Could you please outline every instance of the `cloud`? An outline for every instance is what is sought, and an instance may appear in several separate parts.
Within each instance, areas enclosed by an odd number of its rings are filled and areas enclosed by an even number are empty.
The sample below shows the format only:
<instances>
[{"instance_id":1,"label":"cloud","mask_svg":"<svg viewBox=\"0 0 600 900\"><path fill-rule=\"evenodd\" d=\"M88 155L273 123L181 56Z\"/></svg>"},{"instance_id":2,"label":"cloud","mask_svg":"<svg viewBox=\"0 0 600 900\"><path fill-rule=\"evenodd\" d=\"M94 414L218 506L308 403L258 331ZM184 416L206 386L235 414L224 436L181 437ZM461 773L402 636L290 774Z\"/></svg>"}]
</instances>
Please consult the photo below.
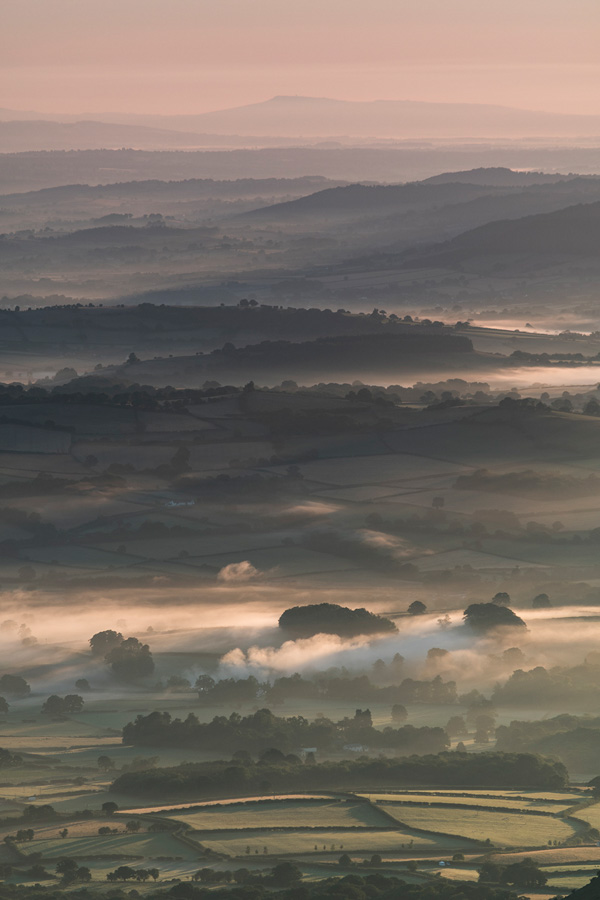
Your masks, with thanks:
<instances>
[{"instance_id":1,"label":"cloud","mask_svg":"<svg viewBox=\"0 0 600 900\"><path fill-rule=\"evenodd\" d=\"M248 560L242 562L229 564L221 569L217 577L218 581L228 583L243 583L260 578L261 572L252 565Z\"/></svg>"}]
</instances>

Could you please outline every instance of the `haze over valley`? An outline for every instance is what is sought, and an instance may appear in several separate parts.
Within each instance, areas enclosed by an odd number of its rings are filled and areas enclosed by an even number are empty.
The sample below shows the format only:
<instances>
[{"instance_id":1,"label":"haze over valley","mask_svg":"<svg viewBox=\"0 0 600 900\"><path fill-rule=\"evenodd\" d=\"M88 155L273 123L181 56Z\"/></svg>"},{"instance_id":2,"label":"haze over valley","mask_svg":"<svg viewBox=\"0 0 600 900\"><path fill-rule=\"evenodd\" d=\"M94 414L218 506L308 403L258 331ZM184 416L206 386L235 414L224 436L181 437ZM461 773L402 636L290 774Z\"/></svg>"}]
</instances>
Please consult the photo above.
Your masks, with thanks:
<instances>
[{"instance_id":1,"label":"haze over valley","mask_svg":"<svg viewBox=\"0 0 600 900\"><path fill-rule=\"evenodd\" d=\"M588 0L550 0L543 6L462 0L273 3L111 0L78 4L25 0L7 7L0 124L0 900L560 900L597 900L600 862L600 109L596 100L598 8Z\"/></svg>"}]
</instances>

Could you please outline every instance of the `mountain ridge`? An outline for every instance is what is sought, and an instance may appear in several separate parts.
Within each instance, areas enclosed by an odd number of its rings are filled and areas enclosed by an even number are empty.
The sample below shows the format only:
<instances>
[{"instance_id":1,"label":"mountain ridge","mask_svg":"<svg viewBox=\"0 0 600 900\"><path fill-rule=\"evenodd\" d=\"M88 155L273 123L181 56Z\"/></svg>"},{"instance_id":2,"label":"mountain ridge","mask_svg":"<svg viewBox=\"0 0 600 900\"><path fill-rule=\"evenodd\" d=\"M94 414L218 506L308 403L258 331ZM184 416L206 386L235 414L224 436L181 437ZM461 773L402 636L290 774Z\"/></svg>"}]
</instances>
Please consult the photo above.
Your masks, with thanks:
<instances>
[{"instance_id":1,"label":"mountain ridge","mask_svg":"<svg viewBox=\"0 0 600 900\"><path fill-rule=\"evenodd\" d=\"M414 100L377 100L361 101L286 95L276 95L266 100L214 111L192 114L150 114L114 113L67 115L53 114L38 114L38 121L73 122L84 120L111 120L107 124L135 125L158 128L163 130L213 134L225 136L308 138L333 138L338 137L403 139L426 138L528 137L539 136L600 136L600 116L530 110L495 104L446 103ZM1 109L0 122L15 121L16 111ZM22 121L32 120L35 114L29 111L21 113Z\"/></svg>"}]
</instances>

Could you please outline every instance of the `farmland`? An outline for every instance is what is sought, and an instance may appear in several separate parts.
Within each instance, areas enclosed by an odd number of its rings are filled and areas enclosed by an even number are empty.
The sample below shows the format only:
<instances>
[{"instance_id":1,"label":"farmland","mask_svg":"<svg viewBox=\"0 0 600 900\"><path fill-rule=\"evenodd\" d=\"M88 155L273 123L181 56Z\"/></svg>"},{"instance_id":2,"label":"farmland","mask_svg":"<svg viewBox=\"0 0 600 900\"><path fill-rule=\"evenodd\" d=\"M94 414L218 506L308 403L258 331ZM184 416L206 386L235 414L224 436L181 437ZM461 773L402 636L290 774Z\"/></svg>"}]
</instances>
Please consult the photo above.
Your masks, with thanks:
<instances>
[{"instance_id":1,"label":"farmland","mask_svg":"<svg viewBox=\"0 0 600 900\"><path fill-rule=\"evenodd\" d=\"M189 814L172 816L196 831L211 831L231 828L232 819L236 820L236 828L250 829L258 827L267 819L271 828L290 828L305 827L314 828L316 822L322 827L337 827L384 826L387 819L369 804L351 803L340 801L313 801L299 802L272 801L264 803L257 802L242 806L229 805L225 807L208 807Z\"/></svg>"},{"instance_id":2,"label":"farmland","mask_svg":"<svg viewBox=\"0 0 600 900\"><path fill-rule=\"evenodd\" d=\"M14 401L1 408L32 431L20 450L0 453L0 584L3 594L0 640L7 675L25 678L26 690L7 682L6 707L0 714L0 745L7 761L2 770L3 858L16 868L12 883L26 883L28 867L39 862L50 870L65 856L90 869L93 885L103 892L112 871L123 863L159 870L157 885L189 880L199 871L268 870L283 860L297 863L306 881L369 870L362 860L380 856L382 868L421 886L438 876L473 883L486 859L507 864L531 853L548 876L549 895L581 883L598 859L599 812L591 794L598 697L596 624L600 615L600 575L595 528L600 525L600 492L590 476L600 420L551 410L508 417L505 407L474 401L437 410L414 394L398 404L382 386L379 404L357 397L357 384L281 390L221 388L167 389L141 402L135 390L111 419L112 397L48 403ZM506 780L500 768L489 780L425 777L372 776L372 772L435 751L473 766L494 752L497 728L512 726L518 738L533 722L543 731L566 711L556 730L591 742L591 748L566 745L576 764L552 781ZM297 635L278 623L285 609L323 604L366 610L388 621L387 629L367 634L312 628ZM471 604L493 605L523 619L526 628L479 634L464 617ZM516 670L546 672L547 700L525 691L502 701L501 690ZM136 649L151 665L140 675L92 646L98 635ZM44 428L69 437L49 453L30 442ZM266 710L275 724L246 737L239 723ZM536 490L488 490L511 474ZM203 765L222 775L218 790L203 780ZM546 479L564 489L560 496L538 494ZM154 735L133 726L163 716ZM332 785L327 765L344 774ZM73 710L60 706L75 695Z\"/></svg>"},{"instance_id":3,"label":"farmland","mask_svg":"<svg viewBox=\"0 0 600 900\"><path fill-rule=\"evenodd\" d=\"M578 828L567 821L533 814L521 816L502 812L493 813L481 808L470 810L456 809L420 808L397 805L383 805L383 808L408 827L434 832L458 834L471 839L488 840L495 846L506 847L535 847L555 841L562 843L577 834Z\"/></svg>"}]
</instances>

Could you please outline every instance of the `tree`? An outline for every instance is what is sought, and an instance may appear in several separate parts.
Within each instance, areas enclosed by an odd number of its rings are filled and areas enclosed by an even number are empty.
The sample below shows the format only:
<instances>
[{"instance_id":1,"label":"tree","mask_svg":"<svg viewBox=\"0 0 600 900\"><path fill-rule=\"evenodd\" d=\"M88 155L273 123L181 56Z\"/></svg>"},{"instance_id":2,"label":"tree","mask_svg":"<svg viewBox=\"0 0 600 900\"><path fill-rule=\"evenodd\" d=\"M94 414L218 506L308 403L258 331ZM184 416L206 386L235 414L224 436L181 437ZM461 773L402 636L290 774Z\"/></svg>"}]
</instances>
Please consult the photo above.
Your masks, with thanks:
<instances>
[{"instance_id":1,"label":"tree","mask_svg":"<svg viewBox=\"0 0 600 900\"><path fill-rule=\"evenodd\" d=\"M458 715L450 716L450 718L445 728L447 734L451 737L455 737L465 735L468 733L467 727L464 718Z\"/></svg>"},{"instance_id":2,"label":"tree","mask_svg":"<svg viewBox=\"0 0 600 900\"><path fill-rule=\"evenodd\" d=\"M496 593L492 599L492 603L494 603L500 606L509 606L511 602L510 596L507 592L501 591Z\"/></svg>"},{"instance_id":3,"label":"tree","mask_svg":"<svg viewBox=\"0 0 600 900\"><path fill-rule=\"evenodd\" d=\"M44 703L41 710L43 714L52 715L69 715L78 713L82 711L84 704L83 699L78 695L68 695L63 698L56 695L51 695Z\"/></svg>"},{"instance_id":4,"label":"tree","mask_svg":"<svg viewBox=\"0 0 600 900\"><path fill-rule=\"evenodd\" d=\"M77 690L84 691L91 691L91 686L88 680L84 678L76 679L75 686Z\"/></svg>"},{"instance_id":5,"label":"tree","mask_svg":"<svg viewBox=\"0 0 600 900\"><path fill-rule=\"evenodd\" d=\"M76 714L82 711L84 706L83 698L79 695L75 694L65 695L64 700L65 710L67 714Z\"/></svg>"},{"instance_id":6,"label":"tree","mask_svg":"<svg viewBox=\"0 0 600 900\"><path fill-rule=\"evenodd\" d=\"M150 868L148 871L150 877L156 882L159 877L159 870L156 868Z\"/></svg>"},{"instance_id":7,"label":"tree","mask_svg":"<svg viewBox=\"0 0 600 900\"><path fill-rule=\"evenodd\" d=\"M426 614L427 608L425 604L418 600L415 600L409 605L407 610L408 614L412 616L421 615Z\"/></svg>"},{"instance_id":8,"label":"tree","mask_svg":"<svg viewBox=\"0 0 600 900\"><path fill-rule=\"evenodd\" d=\"M475 724L476 731L475 734L475 741L479 743L487 743L493 735L495 731L495 720L492 716L485 714L481 714L476 717Z\"/></svg>"},{"instance_id":9,"label":"tree","mask_svg":"<svg viewBox=\"0 0 600 900\"><path fill-rule=\"evenodd\" d=\"M56 873L64 877L68 878L74 874L78 867L77 861L72 858L64 857L59 859L56 865Z\"/></svg>"},{"instance_id":10,"label":"tree","mask_svg":"<svg viewBox=\"0 0 600 900\"><path fill-rule=\"evenodd\" d=\"M61 838L64 839L67 837L69 832L68 828L63 828L59 833Z\"/></svg>"},{"instance_id":11,"label":"tree","mask_svg":"<svg viewBox=\"0 0 600 900\"><path fill-rule=\"evenodd\" d=\"M31 689L26 680L21 676L9 674L5 674L0 677L0 690L10 696L21 697L29 696Z\"/></svg>"},{"instance_id":12,"label":"tree","mask_svg":"<svg viewBox=\"0 0 600 900\"><path fill-rule=\"evenodd\" d=\"M502 867L497 863L490 861L484 861L479 871L479 882L488 882L499 883L502 873Z\"/></svg>"},{"instance_id":13,"label":"tree","mask_svg":"<svg viewBox=\"0 0 600 900\"><path fill-rule=\"evenodd\" d=\"M97 763L98 767L102 770L106 772L113 770L115 767L115 763L109 756L103 755L98 758Z\"/></svg>"},{"instance_id":14,"label":"tree","mask_svg":"<svg viewBox=\"0 0 600 900\"><path fill-rule=\"evenodd\" d=\"M111 801L107 801L103 803L101 808L107 817L111 817L119 808L115 802Z\"/></svg>"},{"instance_id":15,"label":"tree","mask_svg":"<svg viewBox=\"0 0 600 900\"><path fill-rule=\"evenodd\" d=\"M552 606L551 602L547 593L540 593L533 598L532 603L532 608L536 609L549 608Z\"/></svg>"},{"instance_id":16,"label":"tree","mask_svg":"<svg viewBox=\"0 0 600 900\"><path fill-rule=\"evenodd\" d=\"M75 880L78 882L90 882L92 879L92 874L90 869L86 866L82 866L77 869L75 876Z\"/></svg>"},{"instance_id":17,"label":"tree","mask_svg":"<svg viewBox=\"0 0 600 900\"><path fill-rule=\"evenodd\" d=\"M352 865L352 861L348 854L345 853L340 856L338 860L338 864L343 867L348 867Z\"/></svg>"},{"instance_id":18,"label":"tree","mask_svg":"<svg viewBox=\"0 0 600 900\"><path fill-rule=\"evenodd\" d=\"M0 714L4 714L8 713L9 709L9 705L5 698L4 697L0 697Z\"/></svg>"},{"instance_id":19,"label":"tree","mask_svg":"<svg viewBox=\"0 0 600 900\"><path fill-rule=\"evenodd\" d=\"M432 508L438 510L443 508L445 504L445 499L441 496L437 496L432 499Z\"/></svg>"},{"instance_id":20,"label":"tree","mask_svg":"<svg viewBox=\"0 0 600 900\"><path fill-rule=\"evenodd\" d=\"M196 680L194 686L200 695L204 693L208 693L214 689L216 683L214 679L210 676L206 674L201 674Z\"/></svg>"},{"instance_id":21,"label":"tree","mask_svg":"<svg viewBox=\"0 0 600 900\"><path fill-rule=\"evenodd\" d=\"M107 630L97 633L92 636L89 641L93 655L105 657L108 652L119 645L123 640L122 634L112 630Z\"/></svg>"},{"instance_id":22,"label":"tree","mask_svg":"<svg viewBox=\"0 0 600 900\"><path fill-rule=\"evenodd\" d=\"M501 874L500 878L500 882L504 884L513 884L529 888L542 887L547 883L548 878L534 862L531 858L526 858L518 862L508 865Z\"/></svg>"},{"instance_id":23,"label":"tree","mask_svg":"<svg viewBox=\"0 0 600 900\"><path fill-rule=\"evenodd\" d=\"M278 864L271 870L271 879L273 884L278 887L290 887L300 881L302 877L302 873L298 866L290 862L286 861Z\"/></svg>"},{"instance_id":24,"label":"tree","mask_svg":"<svg viewBox=\"0 0 600 900\"><path fill-rule=\"evenodd\" d=\"M322 603L286 609L281 616L278 623L280 628L295 637L311 637L319 633L336 634L342 637L353 637L361 635L396 632L397 628L391 620L374 614L363 608L355 609L328 603Z\"/></svg>"},{"instance_id":25,"label":"tree","mask_svg":"<svg viewBox=\"0 0 600 900\"><path fill-rule=\"evenodd\" d=\"M118 678L127 681L148 676L154 672L154 664L149 646L140 642L137 638L130 637L108 652L105 657L113 672Z\"/></svg>"},{"instance_id":26,"label":"tree","mask_svg":"<svg viewBox=\"0 0 600 900\"><path fill-rule=\"evenodd\" d=\"M126 822L125 826L128 833L137 833L140 829L141 824L139 820L130 820Z\"/></svg>"},{"instance_id":27,"label":"tree","mask_svg":"<svg viewBox=\"0 0 600 900\"><path fill-rule=\"evenodd\" d=\"M525 622L506 606L499 606L493 603L478 603L472 604L464 611L464 621L477 633L486 633L493 630L498 627L513 627L526 628Z\"/></svg>"},{"instance_id":28,"label":"tree","mask_svg":"<svg viewBox=\"0 0 600 900\"><path fill-rule=\"evenodd\" d=\"M125 881L135 878L136 873L134 869L128 866L123 865L118 867L114 872L115 875L118 880Z\"/></svg>"},{"instance_id":29,"label":"tree","mask_svg":"<svg viewBox=\"0 0 600 900\"><path fill-rule=\"evenodd\" d=\"M43 714L52 715L63 715L65 711L64 706L64 699L56 695L52 695L43 703L41 711Z\"/></svg>"}]
</instances>

